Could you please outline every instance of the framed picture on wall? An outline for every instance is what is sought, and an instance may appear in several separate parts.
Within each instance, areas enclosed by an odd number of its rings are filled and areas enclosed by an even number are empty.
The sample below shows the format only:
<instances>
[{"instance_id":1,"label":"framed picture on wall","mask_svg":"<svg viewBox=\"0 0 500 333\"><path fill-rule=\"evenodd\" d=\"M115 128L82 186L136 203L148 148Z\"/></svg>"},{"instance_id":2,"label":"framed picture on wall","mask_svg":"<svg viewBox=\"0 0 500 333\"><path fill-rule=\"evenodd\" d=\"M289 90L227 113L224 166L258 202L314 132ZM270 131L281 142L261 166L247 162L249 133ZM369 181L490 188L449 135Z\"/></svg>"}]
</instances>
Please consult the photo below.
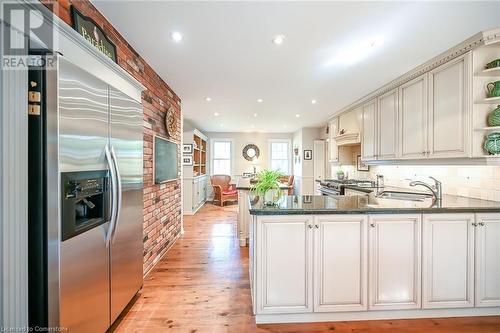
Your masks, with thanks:
<instances>
[{"instance_id":1,"label":"framed picture on wall","mask_svg":"<svg viewBox=\"0 0 500 333\"><path fill-rule=\"evenodd\" d=\"M193 156L191 155L186 155L182 156L182 165L185 166L192 166L193 164Z\"/></svg>"},{"instance_id":2,"label":"framed picture on wall","mask_svg":"<svg viewBox=\"0 0 500 333\"><path fill-rule=\"evenodd\" d=\"M304 150L304 160L312 160L312 150Z\"/></svg>"},{"instance_id":3,"label":"framed picture on wall","mask_svg":"<svg viewBox=\"0 0 500 333\"><path fill-rule=\"evenodd\" d=\"M183 154L192 154L193 152L193 144L183 144L182 149Z\"/></svg>"},{"instance_id":4,"label":"framed picture on wall","mask_svg":"<svg viewBox=\"0 0 500 333\"><path fill-rule=\"evenodd\" d=\"M366 165L361 159L361 155L357 155L357 171L369 171L369 165Z\"/></svg>"}]
</instances>

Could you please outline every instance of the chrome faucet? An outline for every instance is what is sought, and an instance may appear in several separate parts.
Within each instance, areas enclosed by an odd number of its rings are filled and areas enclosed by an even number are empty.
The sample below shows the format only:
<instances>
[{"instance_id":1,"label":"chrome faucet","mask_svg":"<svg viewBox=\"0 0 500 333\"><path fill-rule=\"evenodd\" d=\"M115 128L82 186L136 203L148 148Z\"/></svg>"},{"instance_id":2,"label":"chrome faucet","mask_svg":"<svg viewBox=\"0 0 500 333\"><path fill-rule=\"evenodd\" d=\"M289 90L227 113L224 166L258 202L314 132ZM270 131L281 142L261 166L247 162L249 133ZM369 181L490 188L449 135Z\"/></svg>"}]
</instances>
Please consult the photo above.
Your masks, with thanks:
<instances>
[{"instance_id":1,"label":"chrome faucet","mask_svg":"<svg viewBox=\"0 0 500 333\"><path fill-rule=\"evenodd\" d=\"M429 189L432 193L436 199L441 200L442 198L442 183L435 178L431 176L428 177L435 181L435 185L430 185L424 182L420 181L412 181L408 184L411 186L416 186L418 185L423 186Z\"/></svg>"}]
</instances>

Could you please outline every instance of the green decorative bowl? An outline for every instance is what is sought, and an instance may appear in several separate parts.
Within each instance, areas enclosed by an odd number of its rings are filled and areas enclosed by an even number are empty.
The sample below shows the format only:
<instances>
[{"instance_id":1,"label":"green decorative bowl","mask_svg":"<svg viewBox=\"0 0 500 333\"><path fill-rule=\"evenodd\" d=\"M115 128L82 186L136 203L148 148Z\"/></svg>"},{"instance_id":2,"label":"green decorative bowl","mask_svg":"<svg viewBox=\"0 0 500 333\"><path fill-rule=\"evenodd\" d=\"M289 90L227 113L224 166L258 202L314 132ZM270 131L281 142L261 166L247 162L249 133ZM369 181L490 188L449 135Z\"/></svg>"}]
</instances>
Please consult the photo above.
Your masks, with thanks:
<instances>
[{"instance_id":1,"label":"green decorative bowl","mask_svg":"<svg viewBox=\"0 0 500 333\"><path fill-rule=\"evenodd\" d=\"M488 134L485 141L484 145L484 149L490 153L492 155L496 155L500 154L500 132L493 132L495 133Z\"/></svg>"},{"instance_id":2,"label":"green decorative bowl","mask_svg":"<svg viewBox=\"0 0 500 333\"><path fill-rule=\"evenodd\" d=\"M488 122L489 126L500 126L500 105L498 105L496 109L495 109L489 114L488 118Z\"/></svg>"}]
</instances>

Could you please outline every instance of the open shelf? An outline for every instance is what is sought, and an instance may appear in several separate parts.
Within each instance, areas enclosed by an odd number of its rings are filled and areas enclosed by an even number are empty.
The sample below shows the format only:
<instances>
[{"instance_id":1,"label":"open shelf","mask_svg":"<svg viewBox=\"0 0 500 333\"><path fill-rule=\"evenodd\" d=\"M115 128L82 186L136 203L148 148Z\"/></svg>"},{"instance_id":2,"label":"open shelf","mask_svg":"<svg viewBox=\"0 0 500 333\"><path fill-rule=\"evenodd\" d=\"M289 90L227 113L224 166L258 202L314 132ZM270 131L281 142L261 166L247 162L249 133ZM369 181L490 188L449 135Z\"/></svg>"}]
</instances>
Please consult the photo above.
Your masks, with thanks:
<instances>
[{"instance_id":1,"label":"open shelf","mask_svg":"<svg viewBox=\"0 0 500 333\"><path fill-rule=\"evenodd\" d=\"M485 69L475 74L475 76L486 77L500 77L500 67L495 67L497 68Z\"/></svg>"},{"instance_id":2,"label":"open shelf","mask_svg":"<svg viewBox=\"0 0 500 333\"><path fill-rule=\"evenodd\" d=\"M487 98L480 100L476 101L475 104L500 104L500 97L490 97L492 98Z\"/></svg>"},{"instance_id":3,"label":"open shelf","mask_svg":"<svg viewBox=\"0 0 500 333\"><path fill-rule=\"evenodd\" d=\"M500 126L489 126L485 127L481 127L475 128L475 131L500 131Z\"/></svg>"}]
</instances>

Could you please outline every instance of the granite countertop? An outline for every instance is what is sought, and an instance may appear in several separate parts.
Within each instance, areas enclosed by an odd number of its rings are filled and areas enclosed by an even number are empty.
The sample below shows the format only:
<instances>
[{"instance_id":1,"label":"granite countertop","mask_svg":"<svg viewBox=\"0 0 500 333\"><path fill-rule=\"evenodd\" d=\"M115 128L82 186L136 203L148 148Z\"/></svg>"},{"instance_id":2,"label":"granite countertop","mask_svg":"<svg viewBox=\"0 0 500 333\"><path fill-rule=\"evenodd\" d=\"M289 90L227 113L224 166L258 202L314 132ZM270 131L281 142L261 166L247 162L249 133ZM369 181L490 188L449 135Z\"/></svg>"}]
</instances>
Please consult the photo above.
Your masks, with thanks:
<instances>
[{"instance_id":1,"label":"granite countertop","mask_svg":"<svg viewBox=\"0 0 500 333\"><path fill-rule=\"evenodd\" d=\"M253 185L253 184L250 183L250 179L252 178L246 178L240 177L236 185L236 189L239 190L250 190ZM279 187L282 189L287 189L290 187L286 184L281 184L283 185Z\"/></svg>"},{"instance_id":2,"label":"granite countertop","mask_svg":"<svg viewBox=\"0 0 500 333\"><path fill-rule=\"evenodd\" d=\"M500 202L499 202L449 195L443 195L442 200L436 201L432 198L428 198L422 201L410 201L394 199L377 198L373 192L368 195L338 196L321 196L317 195L309 196L283 196L279 201L277 206L272 207L264 206L262 199L257 196L250 196L250 215L301 215L324 214L348 214L371 213L442 213L487 212L500 212Z\"/></svg>"}]
</instances>

